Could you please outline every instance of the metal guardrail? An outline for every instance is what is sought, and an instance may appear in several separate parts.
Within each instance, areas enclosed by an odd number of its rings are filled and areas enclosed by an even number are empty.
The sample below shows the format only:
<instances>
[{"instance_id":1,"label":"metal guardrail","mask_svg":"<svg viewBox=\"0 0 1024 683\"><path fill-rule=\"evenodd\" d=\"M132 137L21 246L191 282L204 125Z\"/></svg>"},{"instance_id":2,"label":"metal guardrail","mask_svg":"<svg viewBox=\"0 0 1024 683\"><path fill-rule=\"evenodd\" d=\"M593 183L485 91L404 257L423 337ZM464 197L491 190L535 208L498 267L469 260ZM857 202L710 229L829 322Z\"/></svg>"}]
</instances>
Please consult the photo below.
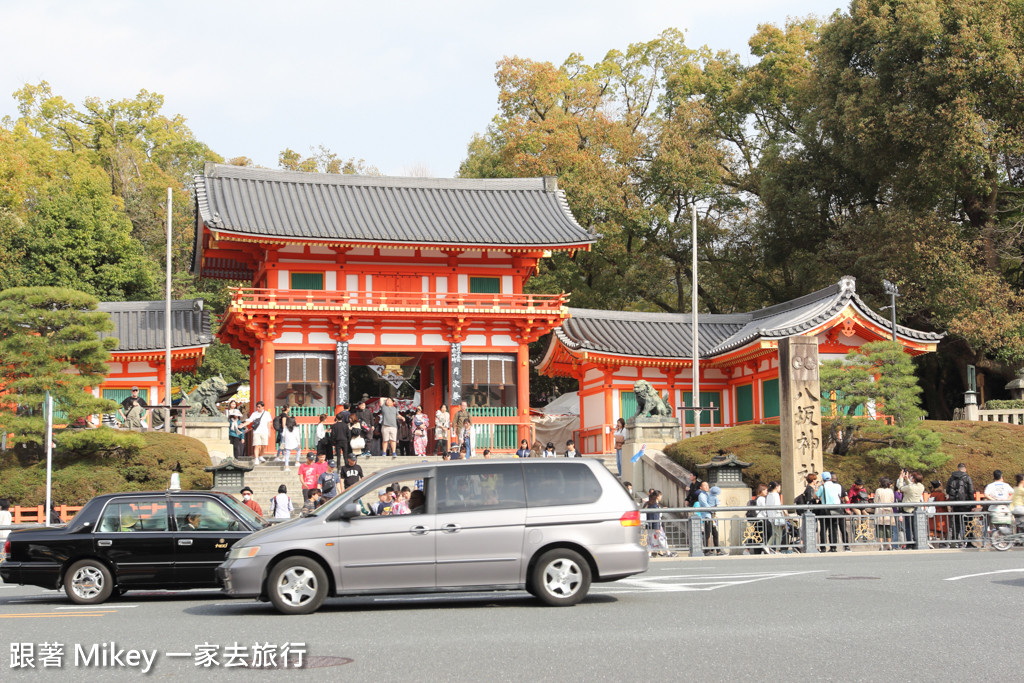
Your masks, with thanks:
<instances>
[{"instance_id":1,"label":"metal guardrail","mask_svg":"<svg viewBox=\"0 0 1024 683\"><path fill-rule=\"evenodd\" d=\"M920 503L868 503L829 505L738 506L707 508L641 508L642 516L659 515L659 520L647 519L644 523L644 537L651 552L688 553L692 558L712 554L749 554L794 552L811 553L845 550L861 547L877 550L948 548L982 548L990 544L992 508L1009 502L987 501L928 501ZM767 518L752 518L745 516L748 511L767 514ZM661 536L662 531L666 547L662 548L656 543Z\"/></svg>"}]
</instances>

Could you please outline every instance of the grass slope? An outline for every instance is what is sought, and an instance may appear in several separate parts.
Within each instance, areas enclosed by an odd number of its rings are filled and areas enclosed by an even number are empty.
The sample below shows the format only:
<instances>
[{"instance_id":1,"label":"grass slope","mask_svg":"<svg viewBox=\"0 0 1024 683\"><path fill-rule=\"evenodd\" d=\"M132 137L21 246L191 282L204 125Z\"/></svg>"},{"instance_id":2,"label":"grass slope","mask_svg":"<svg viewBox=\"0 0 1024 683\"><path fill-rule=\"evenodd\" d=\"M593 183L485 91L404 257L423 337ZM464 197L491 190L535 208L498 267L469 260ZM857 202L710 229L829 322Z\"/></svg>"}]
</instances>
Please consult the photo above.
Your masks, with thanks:
<instances>
[{"instance_id":1,"label":"grass slope","mask_svg":"<svg viewBox=\"0 0 1024 683\"><path fill-rule=\"evenodd\" d=\"M965 462L977 488L990 482L993 469L1003 469L1007 481L1013 482L1013 475L1024 471L1024 426L997 423L958 421L951 422L927 421L924 426L938 433L942 441L942 452L950 458L935 471L923 472L926 482L936 479L944 483L959 462ZM696 471L696 465L707 462L721 450L734 453L741 460L753 463L744 473L744 480L754 488L758 483L781 479L780 439L778 425L749 425L730 428L696 438L686 439L668 447L665 454L690 471ZM860 476L869 488L875 488L880 477L888 476L895 481L900 468L888 463L879 463L866 454L874 445L858 443L846 457L824 453L825 470L838 473L839 480L845 487L850 485ZM866 436L870 436L870 427L865 427ZM822 429L828 434L827 422Z\"/></svg>"}]
</instances>

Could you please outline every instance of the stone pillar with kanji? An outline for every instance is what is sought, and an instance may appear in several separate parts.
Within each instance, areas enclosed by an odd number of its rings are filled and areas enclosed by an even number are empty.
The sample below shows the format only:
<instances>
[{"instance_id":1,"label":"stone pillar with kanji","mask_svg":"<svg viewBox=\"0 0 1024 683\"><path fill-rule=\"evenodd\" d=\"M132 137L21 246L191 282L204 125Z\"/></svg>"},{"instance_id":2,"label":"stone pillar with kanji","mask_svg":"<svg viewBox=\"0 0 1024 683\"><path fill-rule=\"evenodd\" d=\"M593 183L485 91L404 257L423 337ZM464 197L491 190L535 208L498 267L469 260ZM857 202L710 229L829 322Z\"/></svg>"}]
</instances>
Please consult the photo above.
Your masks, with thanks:
<instances>
[{"instance_id":1,"label":"stone pillar with kanji","mask_svg":"<svg viewBox=\"0 0 1024 683\"><path fill-rule=\"evenodd\" d=\"M780 429L782 484L783 501L789 504L804 487L804 477L811 472L821 472L823 468L821 425L821 395L819 377L818 346L815 338L798 336L783 339L779 342L780 394Z\"/></svg>"}]
</instances>

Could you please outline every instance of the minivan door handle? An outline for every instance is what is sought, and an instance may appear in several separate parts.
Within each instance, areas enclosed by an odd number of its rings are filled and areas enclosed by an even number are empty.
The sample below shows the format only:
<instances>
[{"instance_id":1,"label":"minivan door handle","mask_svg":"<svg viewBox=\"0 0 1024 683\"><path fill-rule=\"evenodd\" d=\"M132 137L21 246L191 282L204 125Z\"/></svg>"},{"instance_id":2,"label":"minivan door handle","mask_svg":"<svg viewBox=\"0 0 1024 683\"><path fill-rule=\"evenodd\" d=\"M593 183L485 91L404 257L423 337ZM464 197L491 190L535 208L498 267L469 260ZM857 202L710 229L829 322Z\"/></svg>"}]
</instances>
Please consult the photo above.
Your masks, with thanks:
<instances>
[{"instance_id":1,"label":"minivan door handle","mask_svg":"<svg viewBox=\"0 0 1024 683\"><path fill-rule=\"evenodd\" d=\"M421 525L411 527L410 532L414 535L425 535L428 531L428 527Z\"/></svg>"},{"instance_id":2,"label":"minivan door handle","mask_svg":"<svg viewBox=\"0 0 1024 683\"><path fill-rule=\"evenodd\" d=\"M102 539L97 541L97 545L100 546L104 547L111 546L112 544L112 540L104 539Z\"/></svg>"},{"instance_id":3,"label":"minivan door handle","mask_svg":"<svg viewBox=\"0 0 1024 683\"><path fill-rule=\"evenodd\" d=\"M178 545L181 546L191 546L193 543L193 539L179 539L178 541Z\"/></svg>"},{"instance_id":4,"label":"minivan door handle","mask_svg":"<svg viewBox=\"0 0 1024 683\"><path fill-rule=\"evenodd\" d=\"M458 524L450 523L441 528L444 533L457 533L462 529Z\"/></svg>"}]
</instances>

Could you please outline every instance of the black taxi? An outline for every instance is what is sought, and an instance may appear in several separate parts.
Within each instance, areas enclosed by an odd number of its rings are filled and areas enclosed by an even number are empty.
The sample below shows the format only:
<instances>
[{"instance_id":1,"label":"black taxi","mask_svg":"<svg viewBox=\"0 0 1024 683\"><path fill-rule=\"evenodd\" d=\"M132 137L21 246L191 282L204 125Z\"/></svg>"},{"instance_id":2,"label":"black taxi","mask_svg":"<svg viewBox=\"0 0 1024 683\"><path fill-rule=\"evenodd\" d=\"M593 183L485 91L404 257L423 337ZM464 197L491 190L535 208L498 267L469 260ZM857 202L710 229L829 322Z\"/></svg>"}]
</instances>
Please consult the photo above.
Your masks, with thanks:
<instances>
[{"instance_id":1,"label":"black taxi","mask_svg":"<svg viewBox=\"0 0 1024 683\"><path fill-rule=\"evenodd\" d=\"M104 494L91 499L67 525L49 528L38 527L11 532L3 547L3 560L0 564L0 578L6 583L38 586L51 589L63 589L73 602L81 604L100 604L112 595L139 589L186 589L220 586L214 572L233 544L245 536L266 526L268 522L230 495L222 492L169 490L165 491Z\"/></svg>"}]
</instances>

